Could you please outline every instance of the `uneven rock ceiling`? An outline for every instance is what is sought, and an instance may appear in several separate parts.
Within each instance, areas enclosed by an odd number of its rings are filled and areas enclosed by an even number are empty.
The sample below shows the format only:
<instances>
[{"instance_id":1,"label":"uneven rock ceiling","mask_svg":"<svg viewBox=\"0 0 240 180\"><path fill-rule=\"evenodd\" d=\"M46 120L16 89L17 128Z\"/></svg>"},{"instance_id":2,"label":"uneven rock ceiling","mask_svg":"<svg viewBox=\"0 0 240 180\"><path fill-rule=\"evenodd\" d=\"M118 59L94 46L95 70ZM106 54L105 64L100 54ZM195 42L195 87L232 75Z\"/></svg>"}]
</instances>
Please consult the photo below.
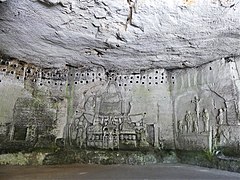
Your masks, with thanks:
<instances>
[{"instance_id":1,"label":"uneven rock ceiling","mask_svg":"<svg viewBox=\"0 0 240 180\"><path fill-rule=\"evenodd\" d=\"M164 68L168 69L189 67L193 67L223 58L236 57L240 55L240 0L137 0L135 4L136 9L130 7L127 0L24 0L0 0L0 35L0 49L1 53L31 63L46 67L60 67L66 64L77 66L90 66L99 65L103 66L107 69L132 69L137 70L151 68ZM132 10L132 23L127 23L127 19L130 14L131 8Z\"/></svg>"}]
</instances>

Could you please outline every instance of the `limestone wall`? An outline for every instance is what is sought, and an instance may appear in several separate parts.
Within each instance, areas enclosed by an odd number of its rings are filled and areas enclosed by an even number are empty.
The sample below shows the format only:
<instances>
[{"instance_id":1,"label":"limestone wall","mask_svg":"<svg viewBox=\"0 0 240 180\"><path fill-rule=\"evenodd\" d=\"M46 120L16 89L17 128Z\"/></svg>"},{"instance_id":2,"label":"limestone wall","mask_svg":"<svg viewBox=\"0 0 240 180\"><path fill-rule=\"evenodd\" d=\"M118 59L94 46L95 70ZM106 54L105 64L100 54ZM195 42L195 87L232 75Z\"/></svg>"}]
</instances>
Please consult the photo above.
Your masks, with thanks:
<instances>
[{"instance_id":1,"label":"limestone wall","mask_svg":"<svg viewBox=\"0 0 240 180\"><path fill-rule=\"evenodd\" d=\"M120 72L107 71L101 67L94 67L90 69L68 66L56 69L49 69L43 68L14 59L8 57L2 56L0 65L1 113L0 113L2 149L9 146L9 148L34 147L52 147L56 143L61 146L67 146L81 148L128 149L143 147L173 148L172 109L168 79L168 73L163 69L155 69L136 72L118 71Z\"/></svg>"},{"instance_id":2,"label":"limestone wall","mask_svg":"<svg viewBox=\"0 0 240 180\"><path fill-rule=\"evenodd\" d=\"M44 68L5 56L1 56L0 73L0 94L1 100L0 107L0 127L1 149L7 148L20 150L24 148L41 147L67 146L78 148L123 149L127 149L155 147L164 149L173 148L188 150L204 149L224 147L239 147L240 138L239 133L239 98L240 84L238 71L239 65L238 59L227 58L207 64L197 68L190 68L168 71L161 69L154 69L137 71L111 71L98 66L90 68L67 66L60 68Z\"/></svg>"},{"instance_id":3,"label":"limestone wall","mask_svg":"<svg viewBox=\"0 0 240 180\"><path fill-rule=\"evenodd\" d=\"M216 148L233 145L236 146L239 142L239 136L234 134L238 134L239 128L239 120L238 116L239 108L239 95L238 91L239 87L239 76L237 68L237 64L233 58L227 58L201 66L198 68L194 68L174 71L171 75L171 86L173 101L174 113L173 117L174 123L174 128L175 144L177 148L190 150L195 149L201 149Z\"/></svg>"}]
</instances>

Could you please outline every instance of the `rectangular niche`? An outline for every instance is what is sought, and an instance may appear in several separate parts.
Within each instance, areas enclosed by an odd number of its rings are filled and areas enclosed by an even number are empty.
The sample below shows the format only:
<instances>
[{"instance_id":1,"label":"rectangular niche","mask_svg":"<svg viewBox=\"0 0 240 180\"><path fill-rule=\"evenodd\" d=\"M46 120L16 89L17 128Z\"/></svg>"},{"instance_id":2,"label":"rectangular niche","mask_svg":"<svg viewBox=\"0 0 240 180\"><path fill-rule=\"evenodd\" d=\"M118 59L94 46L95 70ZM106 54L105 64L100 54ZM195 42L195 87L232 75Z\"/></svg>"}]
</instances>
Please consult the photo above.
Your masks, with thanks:
<instances>
[{"instance_id":1,"label":"rectangular niche","mask_svg":"<svg viewBox=\"0 0 240 180\"><path fill-rule=\"evenodd\" d=\"M16 140L24 141L26 138L27 131L27 127L21 126L15 126L14 130L14 134L13 139Z\"/></svg>"}]
</instances>

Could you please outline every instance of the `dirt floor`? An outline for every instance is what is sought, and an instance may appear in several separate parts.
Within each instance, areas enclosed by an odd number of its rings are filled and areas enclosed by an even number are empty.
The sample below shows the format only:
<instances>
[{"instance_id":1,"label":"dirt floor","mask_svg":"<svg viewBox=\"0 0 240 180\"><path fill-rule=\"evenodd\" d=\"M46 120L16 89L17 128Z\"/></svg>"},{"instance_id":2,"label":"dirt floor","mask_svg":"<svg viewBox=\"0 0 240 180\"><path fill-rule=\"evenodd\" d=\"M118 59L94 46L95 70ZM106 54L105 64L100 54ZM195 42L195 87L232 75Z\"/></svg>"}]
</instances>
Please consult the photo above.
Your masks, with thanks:
<instances>
[{"instance_id":1,"label":"dirt floor","mask_svg":"<svg viewBox=\"0 0 240 180\"><path fill-rule=\"evenodd\" d=\"M31 179L46 180L64 179L69 180L75 179L82 180L89 180L100 179L105 180L109 179L126 180L134 179L138 180L159 179L176 180L180 179L187 180L197 179L201 180L205 179L212 180L216 179L219 180L229 180L240 179L240 174L224 171L193 166L178 164L170 165L172 164L146 165L142 166L120 165L88 165L74 164L72 165L50 166L0 166L0 180L15 180L13 179L22 180L27 180Z\"/></svg>"}]
</instances>

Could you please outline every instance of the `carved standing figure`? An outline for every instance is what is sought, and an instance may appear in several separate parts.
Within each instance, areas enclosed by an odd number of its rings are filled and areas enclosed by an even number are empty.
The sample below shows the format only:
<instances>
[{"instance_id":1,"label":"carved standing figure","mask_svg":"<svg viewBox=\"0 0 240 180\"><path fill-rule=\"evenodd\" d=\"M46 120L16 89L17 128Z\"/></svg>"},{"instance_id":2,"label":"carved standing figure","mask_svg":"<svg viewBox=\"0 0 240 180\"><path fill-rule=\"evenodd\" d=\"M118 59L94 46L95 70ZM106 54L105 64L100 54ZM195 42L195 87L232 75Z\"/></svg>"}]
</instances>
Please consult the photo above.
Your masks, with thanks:
<instances>
[{"instance_id":1,"label":"carved standing figure","mask_svg":"<svg viewBox=\"0 0 240 180\"><path fill-rule=\"evenodd\" d=\"M208 109L203 109L202 119L203 121L203 131L205 132L209 131L209 114L207 110Z\"/></svg>"},{"instance_id":2,"label":"carved standing figure","mask_svg":"<svg viewBox=\"0 0 240 180\"><path fill-rule=\"evenodd\" d=\"M192 116L190 111L186 111L185 120L184 118L185 121L184 126L185 132L189 133L190 131L191 133L191 129L192 125L191 127L192 123Z\"/></svg>"},{"instance_id":3,"label":"carved standing figure","mask_svg":"<svg viewBox=\"0 0 240 180\"><path fill-rule=\"evenodd\" d=\"M219 125L223 124L224 118L223 109L222 108L218 110L217 123Z\"/></svg>"},{"instance_id":4,"label":"carved standing figure","mask_svg":"<svg viewBox=\"0 0 240 180\"><path fill-rule=\"evenodd\" d=\"M182 133L182 131L183 125L181 120L178 120L177 123L177 127L178 133Z\"/></svg>"},{"instance_id":5,"label":"carved standing figure","mask_svg":"<svg viewBox=\"0 0 240 180\"><path fill-rule=\"evenodd\" d=\"M192 132L198 132L198 124L196 119L194 118L192 118Z\"/></svg>"},{"instance_id":6,"label":"carved standing figure","mask_svg":"<svg viewBox=\"0 0 240 180\"><path fill-rule=\"evenodd\" d=\"M76 141L77 145L81 148L81 147L86 144L84 144L86 140L86 134L87 124L85 120L86 119L81 118L81 120L80 118L76 128L77 133L76 136Z\"/></svg>"}]
</instances>

